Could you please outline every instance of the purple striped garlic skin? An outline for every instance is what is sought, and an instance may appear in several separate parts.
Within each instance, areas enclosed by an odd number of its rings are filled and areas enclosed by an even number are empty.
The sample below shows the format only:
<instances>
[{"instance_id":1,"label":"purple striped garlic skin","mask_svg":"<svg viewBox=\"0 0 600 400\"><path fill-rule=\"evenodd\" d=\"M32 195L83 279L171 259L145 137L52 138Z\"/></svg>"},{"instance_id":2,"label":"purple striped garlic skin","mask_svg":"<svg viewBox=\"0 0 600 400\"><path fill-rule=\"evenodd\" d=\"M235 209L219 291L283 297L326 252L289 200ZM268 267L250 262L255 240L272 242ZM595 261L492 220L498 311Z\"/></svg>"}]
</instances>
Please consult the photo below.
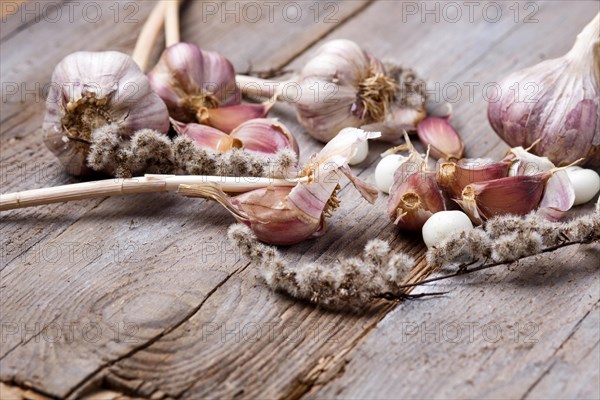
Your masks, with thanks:
<instances>
[{"instance_id":1,"label":"purple striped garlic skin","mask_svg":"<svg viewBox=\"0 0 600 400\"><path fill-rule=\"evenodd\" d=\"M152 90L146 77L131 57L123 53L112 51L105 52L76 52L65 57L54 70L46 103L46 112L43 124L44 141L47 146L64 164L68 172L74 175L85 175L93 171L85 164L93 130L109 124L118 125L120 138L128 138L141 129L152 129L166 134L169 128L168 111L163 101Z\"/></svg>"}]
</instances>

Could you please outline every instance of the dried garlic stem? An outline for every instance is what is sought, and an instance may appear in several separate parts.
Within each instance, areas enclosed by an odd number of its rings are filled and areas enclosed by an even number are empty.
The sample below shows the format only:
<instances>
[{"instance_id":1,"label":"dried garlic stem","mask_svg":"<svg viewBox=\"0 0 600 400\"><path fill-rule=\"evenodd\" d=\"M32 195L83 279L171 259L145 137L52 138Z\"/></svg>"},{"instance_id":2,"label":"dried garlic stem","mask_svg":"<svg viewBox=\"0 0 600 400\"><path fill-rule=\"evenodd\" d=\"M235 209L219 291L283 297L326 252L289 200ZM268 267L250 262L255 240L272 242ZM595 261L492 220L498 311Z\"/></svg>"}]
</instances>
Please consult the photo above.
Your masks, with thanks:
<instances>
[{"instance_id":1,"label":"dried garlic stem","mask_svg":"<svg viewBox=\"0 0 600 400\"><path fill-rule=\"evenodd\" d=\"M54 203L122 195L157 192L175 192L182 185L205 184L209 182L214 182L226 193L241 193L269 186L294 186L300 181L296 179L281 179L242 177L232 177L185 175L154 175L148 174L142 177L123 179L111 179L51 187L0 195L0 211L37 206Z\"/></svg>"},{"instance_id":2,"label":"dried garlic stem","mask_svg":"<svg viewBox=\"0 0 600 400\"><path fill-rule=\"evenodd\" d=\"M236 81L241 91L244 95L262 98L271 98L275 97L279 100L285 99L282 95L284 87L294 81L294 78L284 81L269 80L251 76L243 75L236 75Z\"/></svg>"},{"instance_id":3,"label":"dried garlic stem","mask_svg":"<svg viewBox=\"0 0 600 400\"><path fill-rule=\"evenodd\" d=\"M167 3L165 15L165 39L166 47L169 47L180 42L180 31L179 12L180 0L167 0Z\"/></svg>"},{"instance_id":4,"label":"dried garlic stem","mask_svg":"<svg viewBox=\"0 0 600 400\"><path fill-rule=\"evenodd\" d=\"M168 0L160 0L154 8L142 28L139 35L134 49L132 55L133 60L138 64L142 72L146 72L153 47L157 41L161 31L164 22L164 18L167 6Z\"/></svg>"}]
</instances>

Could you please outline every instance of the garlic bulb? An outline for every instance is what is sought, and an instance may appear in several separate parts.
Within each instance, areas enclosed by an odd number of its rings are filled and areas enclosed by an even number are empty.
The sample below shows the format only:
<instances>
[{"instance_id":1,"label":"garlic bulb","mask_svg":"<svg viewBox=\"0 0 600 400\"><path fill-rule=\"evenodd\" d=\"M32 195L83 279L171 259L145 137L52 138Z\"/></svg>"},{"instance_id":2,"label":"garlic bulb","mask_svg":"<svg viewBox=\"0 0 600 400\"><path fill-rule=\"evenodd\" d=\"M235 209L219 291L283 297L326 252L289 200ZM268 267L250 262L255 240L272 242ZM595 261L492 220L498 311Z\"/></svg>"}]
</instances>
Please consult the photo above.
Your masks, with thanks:
<instances>
[{"instance_id":1,"label":"garlic bulb","mask_svg":"<svg viewBox=\"0 0 600 400\"><path fill-rule=\"evenodd\" d=\"M129 138L135 131L146 128L165 133L169 130L169 121L167 109L164 103L152 90L146 77L130 56L119 52L110 51L106 52L76 52L65 57L55 68L46 103L46 112L43 124L44 141L47 146L61 161L72 175L84 175L92 172L86 162L93 131L107 125L118 127L119 138Z\"/></svg>"},{"instance_id":2,"label":"garlic bulb","mask_svg":"<svg viewBox=\"0 0 600 400\"><path fill-rule=\"evenodd\" d=\"M556 165L567 165L581 158L585 158L584 165L594 168L600 168L600 13L580 32L572 49L562 57L544 61L536 65L511 74L500 82L501 97L498 101L490 102L488 109L488 118L495 132L511 146L530 146L539 140L532 149L535 154L546 156Z\"/></svg>"},{"instance_id":3,"label":"garlic bulb","mask_svg":"<svg viewBox=\"0 0 600 400\"><path fill-rule=\"evenodd\" d=\"M148 73L148 78L155 92L163 99L167 106L171 117L178 121L189 123L200 123L212 126L228 134L241 123L251 119L265 117L274 104L271 100L261 104L241 104L241 95L236 84L234 68L230 61L219 53L202 50L195 45L181 42L167 48L162 54L157 65Z\"/></svg>"},{"instance_id":4,"label":"garlic bulb","mask_svg":"<svg viewBox=\"0 0 600 400\"><path fill-rule=\"evenodd\" d=\"M373 203L378 195L376 190L352 174L347 164L349 160L356 151L356 147L360 142L378 137L379 133L371 133L356 129L344 129L317 154L313 155L310 162L300 174L301 180L295 187L269 187L252 191L235 197L228 197L216 184L182 185L178 192L184 196L209 198L216 201L223 206L239 221L249 226L261 241L272 244L287 245L298 243L309 238L323 235L326 229L326 217L331 217L331 212L339 206L340 202L336 195L339 189L339 180L342 174L346 175L364 198Z\"/></svg>"},{"instance_id":5,"label":"garlic bulb","mask_svg":"<svg viewBox=\"0 0 600 400\"><path fill-rule=\"evenodd\" d=\"M298 82L300 86L300 99L295 103L299 122L314 138L324 142L331 140L344 127L363 127L364 129L382 132L382 139L393 141L401 138L402 129L414 130L418 121L425 117L424 100L424 84L410 71L394 67L385 67L381 62L364 51L354 42L347 40L333 40L324 44L302 70Z\"/></svg>"}]
</instances>

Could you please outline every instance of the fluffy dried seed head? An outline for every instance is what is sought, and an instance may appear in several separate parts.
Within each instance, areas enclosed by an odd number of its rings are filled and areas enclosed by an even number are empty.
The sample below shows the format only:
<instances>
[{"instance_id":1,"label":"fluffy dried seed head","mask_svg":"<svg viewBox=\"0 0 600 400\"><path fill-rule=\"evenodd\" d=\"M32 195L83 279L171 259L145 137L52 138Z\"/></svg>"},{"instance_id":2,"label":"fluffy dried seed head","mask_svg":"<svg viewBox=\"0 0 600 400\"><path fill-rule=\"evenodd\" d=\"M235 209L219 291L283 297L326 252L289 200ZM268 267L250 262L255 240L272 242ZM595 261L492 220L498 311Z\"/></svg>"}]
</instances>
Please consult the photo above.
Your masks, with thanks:
<instances>
[{"instance_id":1,"label":"fluffy dried seed head","mask_svg":"<svg viewBox=\"0 0 600 400\"><path fill-rule=\"evenodd\" d=\"M495 262L508 262L539 253L542 248L543 241L541 235L535 232L515 232L515 233L503 236L497 239L493 242L491 256Z\"/></svg>"},{"instance_id":2,"label":"fluffy dried seed head","mask_svg":"<svg viewBox=\"0 0 600 400\"><path fill-rule=\"evenodd\" d=\"M365 259L370 261L376 264L381 264L384 260L389 255L390 249L389 243L385 241L378 239L371 239L366 245L364 249L364 255Z\"/></svg>"}]
</instances>

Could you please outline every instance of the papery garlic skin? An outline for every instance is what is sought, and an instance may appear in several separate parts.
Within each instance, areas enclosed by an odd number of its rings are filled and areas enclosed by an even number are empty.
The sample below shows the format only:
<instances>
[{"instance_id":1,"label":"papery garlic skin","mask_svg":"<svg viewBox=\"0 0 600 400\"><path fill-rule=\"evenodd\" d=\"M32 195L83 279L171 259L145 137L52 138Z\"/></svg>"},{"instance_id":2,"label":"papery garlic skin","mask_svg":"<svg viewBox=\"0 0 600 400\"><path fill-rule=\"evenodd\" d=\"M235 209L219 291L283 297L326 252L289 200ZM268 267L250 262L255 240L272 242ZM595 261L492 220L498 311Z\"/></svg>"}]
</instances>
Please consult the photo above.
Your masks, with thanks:
<instances>
[{"instance_id":1,"label":"papery garlic skin","mask_svg":"<svg viewBox=\"0 0 600 400\"><path fill-rule=\"evenodd\" d=\"M567 165L581 158L585 158L584 165L594 168L600 168L600 13L594 19L578 36L573 48L563 57L544 61L536 65L511 74L500 82L501 98L497 101L490 102L488 109L488 118L494 130L510 145L528 147L539 140L531 151L538 155L546 156L557 166Z\"/></svg>"},{"instance_id":2,"label":"papery garlic skin","mask_svg":"<svg viewBox=\"0 0 600 400\"><path fill-rule=\"evenodd\" d=\"M241 101L241 96L235 80L235 71L230 61L219 53L203 50L193 44L181 42L167 48L162 54L158 62L148 75L153 90L163 99L167 106L171 117L182 122L199 122L197 113L207 110L228 106L239 105Z\"/></svg>"},{"instance_id":3,"label":"papery garlic skin","mask_svg":"<svg viewBox=\"0 0 600 400\"><path fill-rule=\"evenodd\" d=\"M444 200L433 173L417 172L410 175L402 182L396 181L391 188L387 206L388 215L397 226L403 230L416 231L420 230L428 219L436 213L446 210Z\"/></svg>"},{"instance_id":4,"label":"papery garlic skin","mask_svg":"<svg viewBox=\"0 0 600 400\"><path fill-rule=\"evenodd\" d=\"M325 218L331 216L331 212L338 207L340 202L336 197L339 187L339 181L342 175L346 175L364 198L373 203L378 195L376 190L352 174L347 164L361 142L378 137L380 133L366 132L359 129L344 129L317 154L313 155L310 162L299 175L300 182L293 187L268 187L256 190L234 197L229 197L214 183L198 185L180 186L179 193L185 196L207 198L217 201L223 206L239 221L249 226L260 240L267 243L279 245L290 245L324 234L326 227Z\"/></svg>"},{"instance_id":5,"label":"papery garlic skin","mask_svg":"<svg viewBox=\"0 0 600 400\"><path fill-rule=\"evenodd\" d=\"M418 137L425 146L429 146L431 155L436 159L451 160L457 160L462 159L464 151L464 144L456 131L446 118L434 117L428 117L418 123L417 130Z\"/></svg>"},{"instance_id":6,"label":"papery garlic skin","mask_svg":"<svg viewBox=\"0 0 600 400\"><path fill-rule=\"evenodd\" d=\"M242 141L227 134L215 128L205 125L194 123L187 123L187 124L171 119L174 130L177 132L178 136L183 136L188 137L193 140L195 145L200 148L206 150L211 150L220 153L224 153L233 149L241 149L244 145Z\"/></svg>"},{"instance_id":7,"label":"papery garlic skin","mask_svg":"<svg viewBox=\"0 0 600 400\"><path fill-rule=\"evenodd\" d=\"M132 136L135 131L146 128L166 134L169 128L168 112L164 103L152 90L146 77L130 56L119 52L110 51L106 52L76 52L65 57L55 68L46 103L46 112L43 123L44 141L47 146L61 161L71 175L85 175L92 172L85 162L94 130L109 124L118 125L120 137L124 139Z\"/></svg>"},{"instance_id":8,"label":"papery garlic skin","mask_svg":"<svg viewBox=\"0 0 600 400\"><path fill-rule=\"evenodd\" d=\"M509 169L511 166L511 161L504 161L498 162L488 159L462 159L456 162L445 162L437 164L437 181L439 185L450 197L459 198L464 188L469 184L479 182L503 178L509 176Z\"/></svg>"},{"instance_id":9,"label":"papery garlic skin","mask_svg":"<svg viewBox=\"0 0 600 400\"><path fill-rule=\"evenodd\" d=\"M381 131L385 139L389 130L394 140L400 138L402 128L414 129L418 121L425 117L424 104L424 96L416 107L411 107L401 104L396 104L397 97L401 97L397 80L389 73L381 62L364 51L355 43L349 40L340 39L327 42L317 50L316 54L303 68L298 79L300 94L300 98L295 102L298 120L311 136L323 142L328 142L342 129L348 127L360 127L372 131Z\"/></svg>"},{"instance_id":10,"label":"papery garlic skin","mask_svg":"<svg viewBox=\"0 0 600 400\"><path fill-rule=\"evenodd\" d=\"M231 132L230 137L241 141L245 150L250 152L267 155L273 155L284 149L289 149L295 152L296 156L299 158L300 153L298 144L294 136L286 126L274 119L259 118L244 122Z\"/></svg>"}]
</instances>

